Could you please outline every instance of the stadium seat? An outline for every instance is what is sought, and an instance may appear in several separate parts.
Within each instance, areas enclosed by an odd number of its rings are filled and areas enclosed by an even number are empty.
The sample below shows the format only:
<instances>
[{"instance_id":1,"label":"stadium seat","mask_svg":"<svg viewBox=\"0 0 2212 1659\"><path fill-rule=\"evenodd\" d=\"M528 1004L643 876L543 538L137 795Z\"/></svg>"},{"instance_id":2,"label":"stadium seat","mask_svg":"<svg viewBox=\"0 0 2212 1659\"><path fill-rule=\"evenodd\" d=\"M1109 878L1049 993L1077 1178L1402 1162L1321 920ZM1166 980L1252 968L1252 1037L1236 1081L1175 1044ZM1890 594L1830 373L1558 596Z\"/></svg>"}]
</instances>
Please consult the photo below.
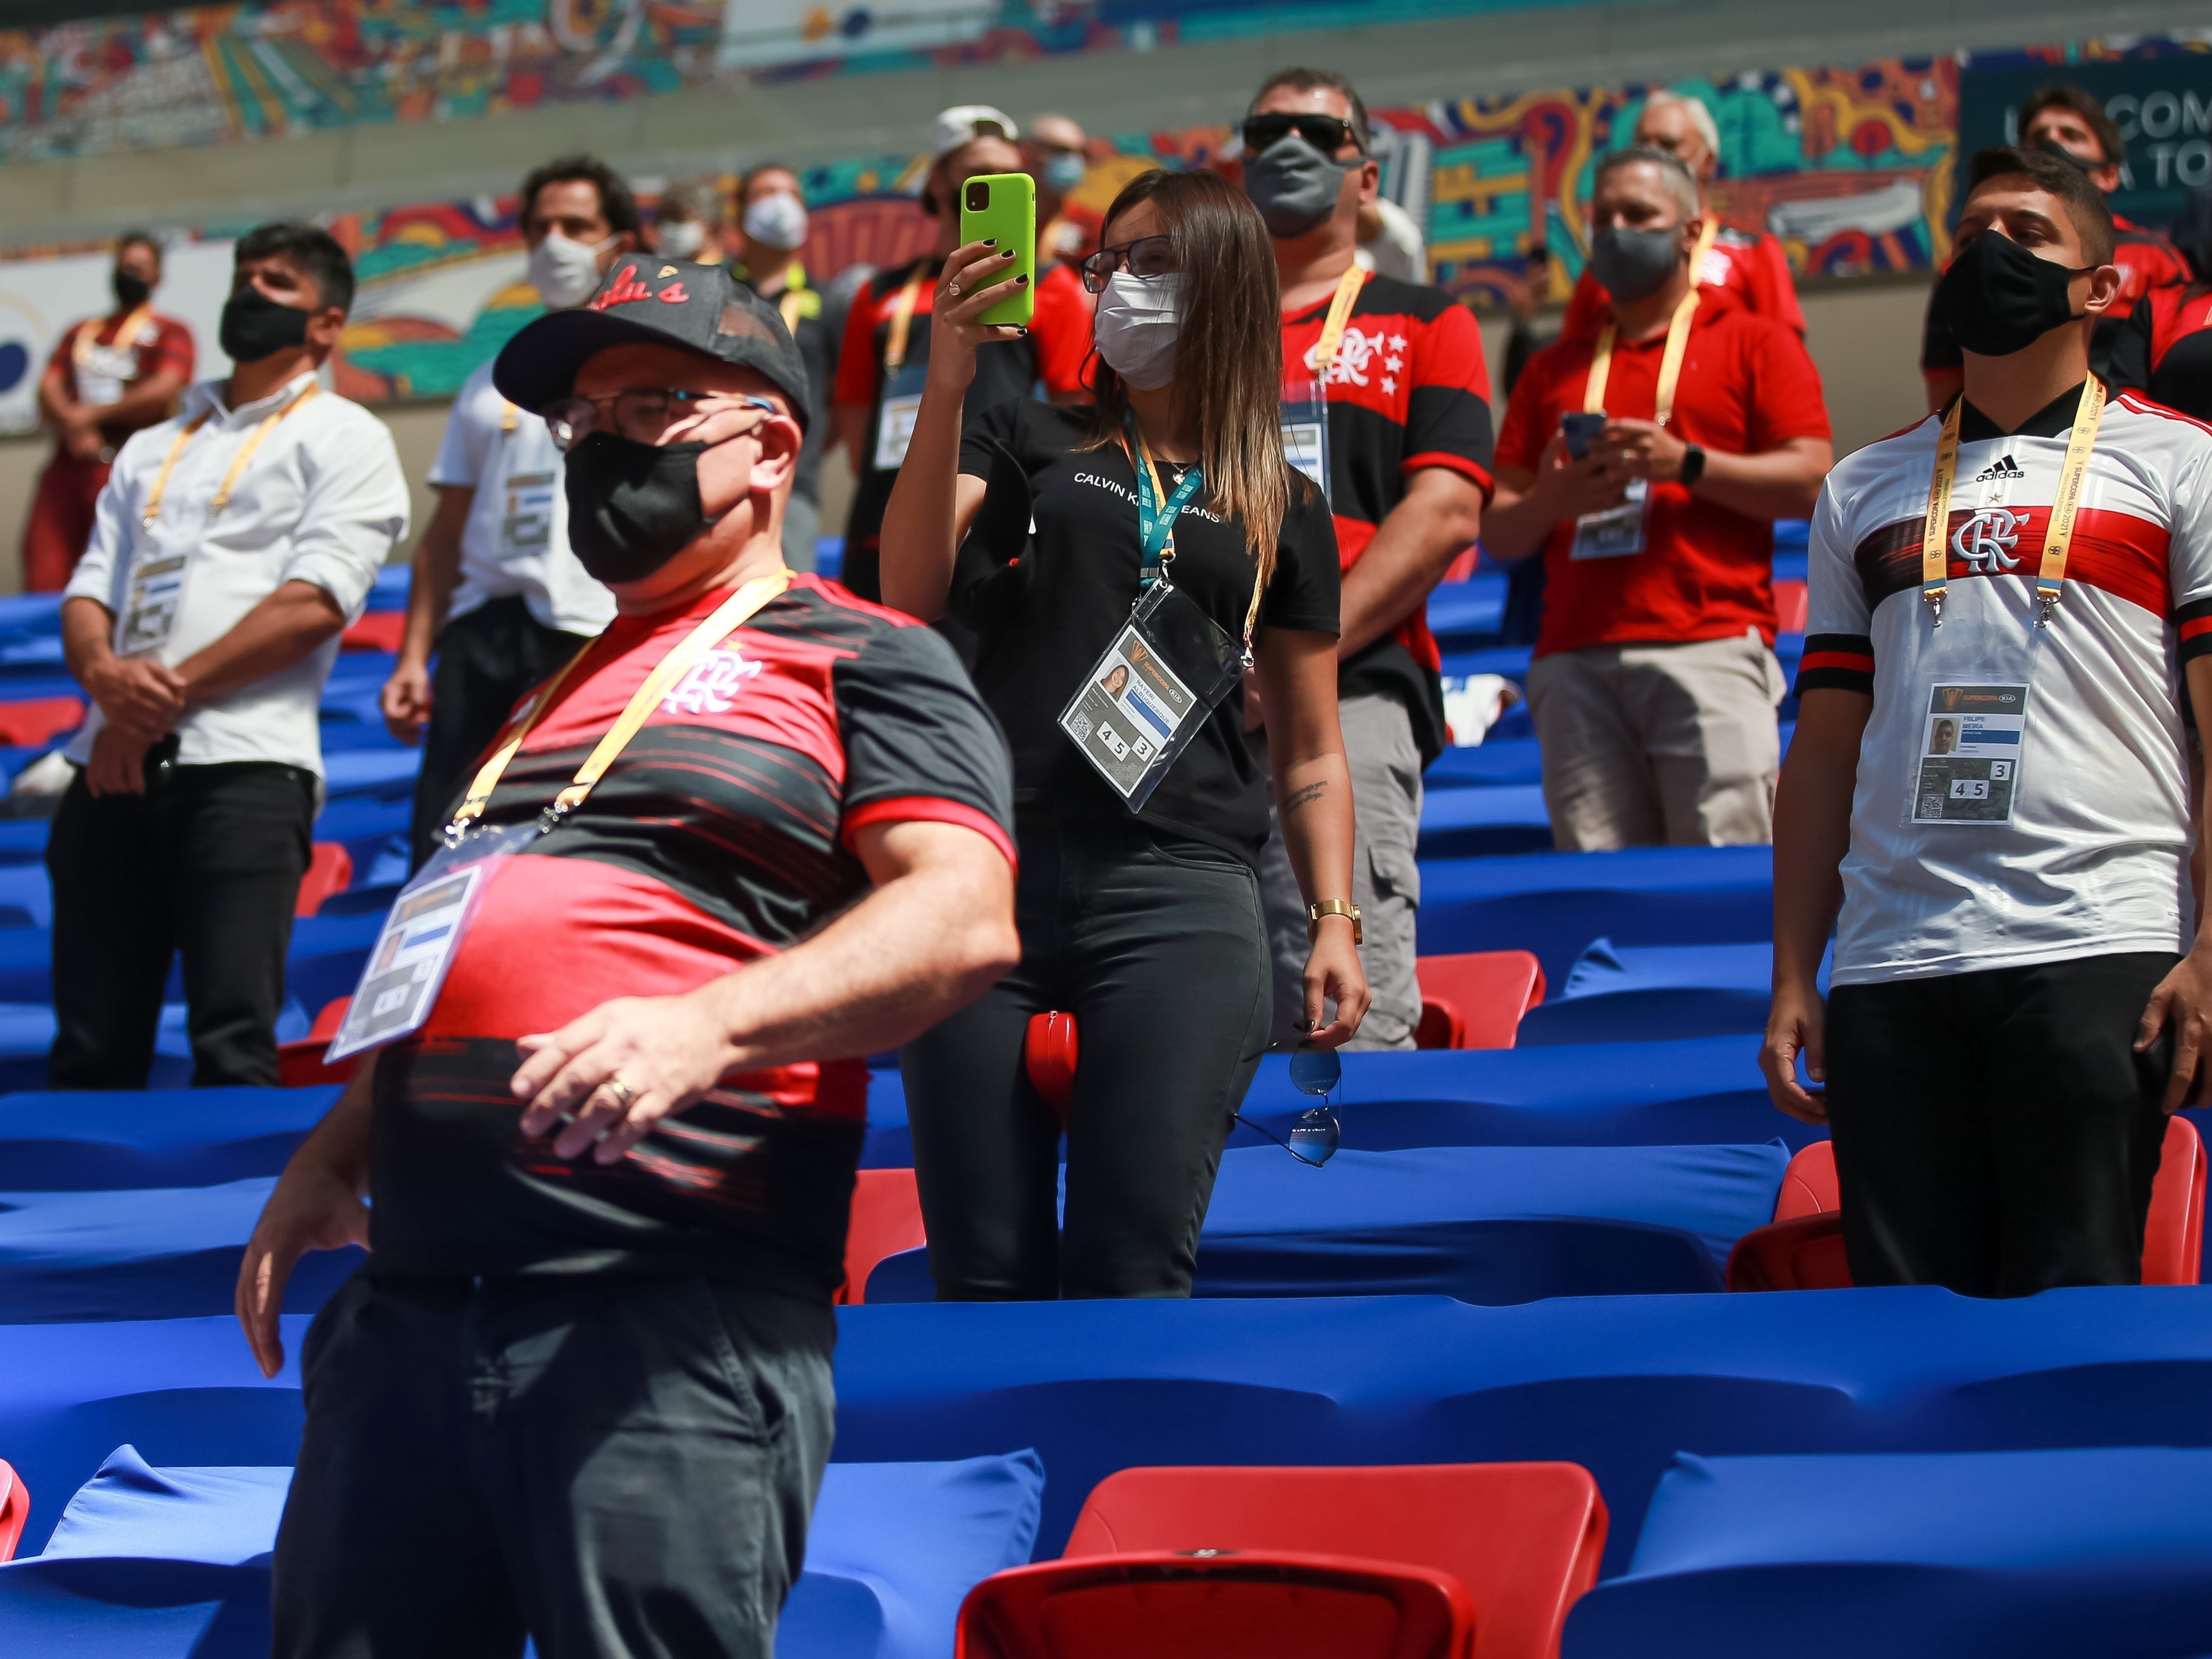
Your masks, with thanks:
<instances>
[{"instance_id":1,"label":"stadium seat","mask_svg":"<svg viewBox=\"0 0 2212 1659\"><path fill-rule=\"evenodd\" d=\"M404 611L370 611L344 629L341 636L341 649L344 652L396 653L401 647L407 617Z\"/></svg>"},{"instance_id":2,"label":"stadium seat","mask_svg":"<svg viewBox=\"0 0 2212 1659\"><path fill-rule=\"evenodd\" d=\"M70 696L53 696L0 702L0 747L40 747L82 725L87 706L82 698Z\"/></svg>"},{"instance_id":3,"label":"stadium seat","mask_svg":"<svg viewBox=\"0 0 2212 1659\"><path fill-rule=\"evenodd\" d=\"M12 1559L28 1519L30 1502L29 1493L10 1464L0 1460L0 1564Z\"/></svg>"},{"instance_id":4,"label":"stadium seat","mask_svg":"<svg viewBox=\"0 0 2212 1659\"><path fill-rule=\"evenodd\" d=\"M1150 1659L1464 1659L1471 1651L1475 1617L1466 1590L1447 1573L1359 1558L1267 1552L1195 1556L1165 1553L1039 1564L999 1573L976 1585L962 1605L954 1659L1113 1659L1139 1653Z\"/></svg>"},{"instance_id":5,"label":"stadium seat","mask_svg":"<svg viewBox=\"0 0 2212 1659\"><path fill-rule=\"evenodd\" d=\"M1522 950L1420 957L1416 964L1423 1005L1416 1036L1417 1048L1492 1049L1514 1048L1518 1024L1525 1013L1545 1000L1546 979L1536 956Z\"/></svg>"},{"instance_id":6,"label":"stadium seat","mask_svg":"<svg viewBox=\"0 0 2212 1659\"><path fill-rule=\"evenodd\" d=\"M1832 1142L1823 1140L1805 1147L1791 1159L1778 1197L1773 1219L1778 1222L1839 1210L1840 1205Z\"/></svg>"},{"instance_id":7,"label":"stadium seat","mask_svg":"<svg viewBox=\"0 0 2212 1659\"><path fill-rule=\"evenodd\" d=\"M864 1169L859 1171L852 1200L845 1257L846 1279L832 1300L841 1305L862 1304L870 1272L886 1257L924 1246L927 1241L913 1169Z\"/></svg>"},{"instance_id":8,"label":"stadium seat","mask_svg":"<svg viewBox=\"0 0 2212 1659\"><path fill-rule=\"evenodd\" d=\"M1065 1131L1071 1107L1078 1055L1078 1034L1073 1013L1054 1011L1032 1016L1025 1030L1024 1065L1030 1081L1048 1103Z\"/></svg>"},{"instance_id":9,"label":"stadium seat","mask_svg":"<svg viewBox=\"0 0 2212 1659\"><path fill-rule=\"evenodd\" d=\"M283 1086L291 1088L344 1083L352 1078L361 1061L357 1054L333 1065L325 1063L324 1054L342 1024L351 998L348 996L329 1000L319 1012L307 1037L279 1046L280 1081Z\"/></svg>"},{"instance_id":10,"label":"stadium seat","mask_svg":"<svg viewBox=\"0 0 2212 1659\"><path fill-rule=\"evenodd\" d=\"M1475 1659L1546 1659L1557 1653L1568 1609L1595 1580L1607 1530L1608 1512L1591 1474L1567 1462L1358 1468L1138 1468L1111 1474L1093 1488L1075 1524L1062 1559L1069 1560L1134 1552L1217 1550L1353 1553L1444 1573L1465 1588L1476 1612Z\"/></svg>"},{"instance_id":11,"label":"stadium seat","mask_svg":"<svg viewBox=\"0 0 2212 1659\"><path fill-rule=\"evenodd\" d=\"M1851 1284L1842 1238L1840 1203L1831 1142L1808 1146L1793 1158L1777 1200L1775 1221L1741 1238L1729 1256L1726 1279L1730 1291L1849 1288ZM2193 1124L2179 1115L2169 1118L2146 1223L2142 1282L2145 1285L2193 1285L2200 1284L2208 1166L2203 1144Z\"/></svg>"},{"instance_id":12,"label":"stadium seat","mask_svg":"<svg viewBox=\"0 0 2212 1659\"><path fill-rule=\"evenodd\" d=\"M347 889L351 884L354 870L353 858L343 844L319 841L313 845L310 866L301 881L295 911L295 918L316 916L325 899Z\"/></svg>"}]
</instances>

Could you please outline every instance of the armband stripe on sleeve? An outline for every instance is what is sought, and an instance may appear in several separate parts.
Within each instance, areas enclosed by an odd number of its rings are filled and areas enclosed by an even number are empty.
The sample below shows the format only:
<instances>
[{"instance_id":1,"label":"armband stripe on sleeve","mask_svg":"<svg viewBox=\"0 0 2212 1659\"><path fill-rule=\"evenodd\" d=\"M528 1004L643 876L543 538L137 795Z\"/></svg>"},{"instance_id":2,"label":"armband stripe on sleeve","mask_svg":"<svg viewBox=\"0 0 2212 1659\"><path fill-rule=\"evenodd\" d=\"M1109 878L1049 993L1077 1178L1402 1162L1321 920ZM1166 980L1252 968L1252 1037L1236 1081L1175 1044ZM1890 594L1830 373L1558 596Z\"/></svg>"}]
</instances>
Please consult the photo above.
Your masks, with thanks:
<instances>
[{"instance_id":1,"label":"armband stripe on sleeve","mask_svg":"<svg viewBox=\"0 0 2212 1659\"><path fill-rule=\"evenodd\" d=\"M1800 663L1796 688L1799 695L1812 690L1844 690L1872 695L1875 665L1870 637L1826 634L1808 635Z\"/></svg>"},{"instance_id":2,"label":"armband stripe on sleeve","mask_svg":"<svg viewBox=\"0 0 2212 1659\"><path fill-rule=\"evenodd\" d=\"M2178 658L2185 662L2212 652L2212 597L2192 601L2178 607L2173 615L2177 632Z\"/></svg>"}]
</instances>

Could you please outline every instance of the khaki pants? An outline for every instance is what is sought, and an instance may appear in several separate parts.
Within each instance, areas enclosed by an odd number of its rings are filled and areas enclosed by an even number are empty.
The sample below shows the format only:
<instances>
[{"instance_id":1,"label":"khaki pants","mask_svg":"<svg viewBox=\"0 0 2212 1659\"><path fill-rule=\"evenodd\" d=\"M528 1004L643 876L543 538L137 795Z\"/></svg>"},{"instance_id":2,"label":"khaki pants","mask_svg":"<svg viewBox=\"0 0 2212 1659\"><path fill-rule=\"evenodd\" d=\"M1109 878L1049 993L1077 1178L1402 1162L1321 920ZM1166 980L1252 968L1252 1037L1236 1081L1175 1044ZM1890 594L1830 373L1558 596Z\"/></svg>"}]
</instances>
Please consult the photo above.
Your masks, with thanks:
<instances>
[{"instance_id":1,"label":"khaki pants","mask_svg":"<svg viewBox=\"0 0 2212 1659\"><path fill-rule=\"evenodd\" d=\"M1604 851L1639 845L1729 845L1771 842L1771 804L1780 758L1775 709L1786 690L1779 664L1755 634L1690 643L1602 647L1547 655L1533 662L1527 682L1532 717L1542 748L1544 790L1556 845L1561 850Z\"/></svg>"},{"instance_id":2,"label":"khaki pants","mask_svg":"<svg viewBox=\"0 0 2212 1659\"><path fill-rule=\"evenodd\" d=\"M1412 1048L1422 1006L1415 965L1419 880L1415 855L1422 798L1422 762L1405 708L1394 699L1370 695L1347 698L1340 704L1340 718L1354 799L1356 826L1352 900L1363 912L1360 957L1374 1001L1358 1033L1346 1047L1354 1049ZM1304 1027L1304 971L1310 949L1306 910L1271 805L1271 834L1260 866L1277 1006L1269 1046L1281 1051L1295 1048Z\"/></svg>"}]
</instances>

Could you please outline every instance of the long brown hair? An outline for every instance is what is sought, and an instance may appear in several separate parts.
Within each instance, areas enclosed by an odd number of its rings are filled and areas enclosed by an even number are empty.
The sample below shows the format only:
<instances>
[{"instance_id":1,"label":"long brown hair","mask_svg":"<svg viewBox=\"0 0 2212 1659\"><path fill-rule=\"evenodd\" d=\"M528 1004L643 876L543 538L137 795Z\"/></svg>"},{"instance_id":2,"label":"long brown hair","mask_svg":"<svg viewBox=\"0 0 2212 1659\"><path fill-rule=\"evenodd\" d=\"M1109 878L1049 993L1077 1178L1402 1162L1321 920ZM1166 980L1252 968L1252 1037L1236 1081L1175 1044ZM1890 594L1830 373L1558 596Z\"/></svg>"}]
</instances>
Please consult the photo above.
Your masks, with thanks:
<instances>
[{"instance_id":1,"label":"long brown hair","mask_svg":"<svg viewBox=\"0 0 2212 1659\"><path fill-rule=\"evenodd\" d=\"M1180 404L1194 420L1207 499L1213 510L1241 520L1262 589L1273 574L1279 528L1291 500L1292 478L1280 439L1281 327L1277 268L1272 243L1261 216L1242 191L1211 172L1170 173L1153 169L1133 179L1116 197L1104 218L1107 228L1146 201L1154 204L1170 235L1182 281L1183 318L1176 343L1174 383ZM1096 446L1115 442L1122 432L1129 399L1121 378L1102 358L1094 364Z\"/></svg>"}]
</instances>

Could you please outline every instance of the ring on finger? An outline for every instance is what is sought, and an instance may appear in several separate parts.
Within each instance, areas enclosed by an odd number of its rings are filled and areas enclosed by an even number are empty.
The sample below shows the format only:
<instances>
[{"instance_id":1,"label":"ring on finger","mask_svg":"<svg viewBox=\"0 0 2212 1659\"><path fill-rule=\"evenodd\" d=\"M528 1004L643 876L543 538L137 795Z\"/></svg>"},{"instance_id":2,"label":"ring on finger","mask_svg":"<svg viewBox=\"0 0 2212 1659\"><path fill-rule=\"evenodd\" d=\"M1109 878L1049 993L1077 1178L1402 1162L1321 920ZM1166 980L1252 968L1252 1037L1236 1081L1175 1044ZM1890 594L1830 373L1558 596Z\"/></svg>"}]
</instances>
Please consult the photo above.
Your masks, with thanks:
<instances>
[{"instance_id":1,"label":"ring on finger","mask_svg":"<svg viewBox=\"0 0 2212 1659\"><path fill-rule=\"evenodd\" d=\"M634 1104L637 1097L637 1091L617 1073L610 1075L602 1086L616 1097L620 1109L626 1114Z\"/></svg>"},{"instance_id":2,"label":"ring on finger","mask_svg":"<svg viewBox=\"0 0 2212 1659\"><path fill-rule=\"evenodd\" d=\"M957 299L961 295L961 289L958 283L955 283L948 285L948 293L950 297Z\"/></svg>"}]
</instances>

